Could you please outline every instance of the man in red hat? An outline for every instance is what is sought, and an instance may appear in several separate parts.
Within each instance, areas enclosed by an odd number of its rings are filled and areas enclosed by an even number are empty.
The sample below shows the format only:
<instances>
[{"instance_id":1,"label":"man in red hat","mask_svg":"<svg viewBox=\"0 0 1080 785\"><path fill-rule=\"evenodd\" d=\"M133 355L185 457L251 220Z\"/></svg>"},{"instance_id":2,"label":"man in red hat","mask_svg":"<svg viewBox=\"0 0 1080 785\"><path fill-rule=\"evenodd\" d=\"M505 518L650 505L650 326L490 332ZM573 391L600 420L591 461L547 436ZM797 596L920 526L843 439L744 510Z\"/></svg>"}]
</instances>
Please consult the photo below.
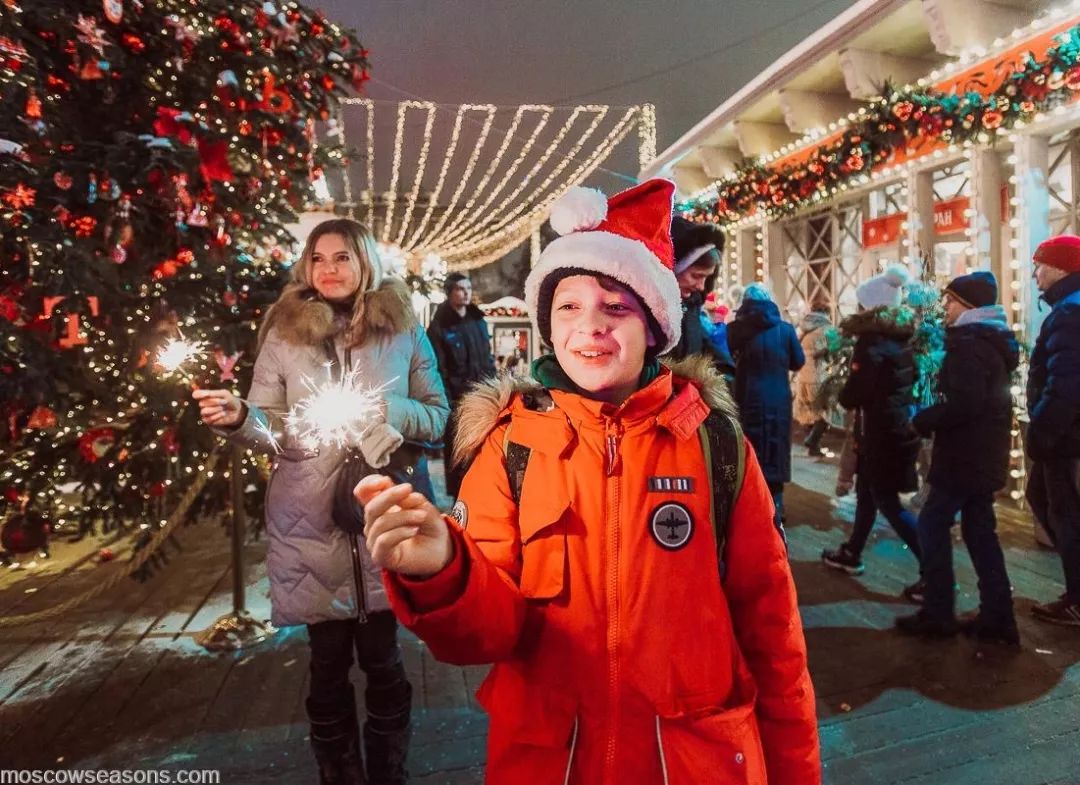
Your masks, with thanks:
<instances>
[{"instance_id":1,"label":"man in red hat","mask_svg":"<svg viewBox=\"0 0 1080 785\"><path fill-rule=\"evenodd\" d=\"M1045 319L1031 356L1027 395L1030 420L1027 437L1027 450L1034 463L1029 482L1028 495L1037 516L1047 524L1063 563L1066 591L1058 600L1034 606L1033 613L1038 620L1080 628L1080 236L1060 235L1043 242L1034 253L1034 278L1043 298L1052 308Z\"/></svg>"},{"instance_id":2,"label":"man in red hat","mask_svg":"<svg viewBox=\"0 0 1080 785\"><path fill-rule=\"evenodd\" d=\"M475 456L452 516L443 516L408 485L394 487L388 478L368 478L358 486L373 558L387 569L386 585L399 618L425 641L438 659L455 663L496 663L476 697L491 715L486 778L489 785L593 785L727 782L819 785L821 778L814 699L792 578L764 478L750 445L740 434L726 386L708 358L699 355L665 368L656 359L678 343L683 315L670 235L673 185L650 180L607 201L599 192L574 188L553 211L551 224L562 236L549 244L526 280L526 297L536 329L553 352L534 362L530 384L505 378L465 396L456 447ZM734 468L730 494L709 493L725 470ZM713 441L719 417L727 438Z\"/></svg>"}]
</instances>

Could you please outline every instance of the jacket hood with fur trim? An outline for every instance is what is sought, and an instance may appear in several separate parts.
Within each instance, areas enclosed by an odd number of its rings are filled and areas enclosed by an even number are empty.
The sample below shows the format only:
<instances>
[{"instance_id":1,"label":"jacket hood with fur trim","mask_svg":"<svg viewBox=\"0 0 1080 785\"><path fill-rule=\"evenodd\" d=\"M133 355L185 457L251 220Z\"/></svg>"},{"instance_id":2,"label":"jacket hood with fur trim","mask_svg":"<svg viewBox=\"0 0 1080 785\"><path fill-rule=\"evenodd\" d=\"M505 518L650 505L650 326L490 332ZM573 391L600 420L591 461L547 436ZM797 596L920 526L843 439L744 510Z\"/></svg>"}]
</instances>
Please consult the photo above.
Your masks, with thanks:
<instances>
[{"instance_id":1,"label":"jacket hood with fur trim","mask_svg":"<svg viewBox=\"0 0 1080 785\"><path fill-rule=\"evenodd\" d=\"M266 317L266 324L273 327L282 340L295 345L320 345L328 338L337 337L347 326L347 314L338 312L312 289L287 292L272 306ZM411 306L409 289L404 282L395 278L385 278L379 287L362 295L366 298L363 321L366 334L395 334L406 331L418 324ZM263 336L268 332L268 327L264 327Z\"/></svg>"},{"instance_id":2,"label":"jacket hood with fur trim","mask_svg":"<svg viewBox=\"0 0 1080 785\"><path fill-rule=\"evenodd\" d=\"M490 432L508 415L508 409L514 394L536 394L544 389L535 379L501 375L478 384L461 401L454 415L458 420L453 449L453 462L459 465L475 456ZM661 363L676 376L686 379L697 387L703 400L711 408L738 419L738 409L728 390L727 384L709 356L692 355L682 360L661 359Z\"/></svg>"}]
</instances>

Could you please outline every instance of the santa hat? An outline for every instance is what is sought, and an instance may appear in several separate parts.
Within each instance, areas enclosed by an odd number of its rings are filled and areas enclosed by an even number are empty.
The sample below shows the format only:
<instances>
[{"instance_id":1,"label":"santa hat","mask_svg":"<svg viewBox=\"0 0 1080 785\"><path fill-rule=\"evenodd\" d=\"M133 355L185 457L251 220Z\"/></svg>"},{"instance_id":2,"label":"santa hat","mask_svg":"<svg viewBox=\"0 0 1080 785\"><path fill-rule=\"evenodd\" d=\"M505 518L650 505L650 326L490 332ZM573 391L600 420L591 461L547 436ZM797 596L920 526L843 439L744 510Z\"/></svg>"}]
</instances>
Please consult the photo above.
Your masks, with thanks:
<instances>
[{"instance_id":1,"label":"santa hat","mask_svg":"<svg viewBox=\"0 0 1080 785\"><path fill-rule=\"evenodd\" d=\"M1037 263L1047 265L1071 273L1080 272L1080 237L1069 235L1058 235L1042 242L1037 248L1032 259Z\"/></svg>"},{"instance_id":2,"label":"santa hat","mask_svg":"<svg viewBox=\"0 0 1080 785\"><path fill-rule=\"evenodd\" d=\"M892 265L884 272L865 281L856 288L856 299L861 306L868 310L883 306L899 306L902 301L902 287L908 282L909 274L906 268L898 265Z\"/></svg>"},{"instance_id":3,"label":"santa hat","mask_svg":"<svg viewBox=\"0 0 1080 785\"><path fill-rule=\"evenodd\" d=\"M595 273L610 277L629 288L639 298L659 329L657 353L662 355L678 343L681 333L682 308L678 283L673 271L674 259L671 231L674 185L669 180L652 179L607 199L598 190L573 187L554 204L550 220L552 228L561 235L546 247L525 281L525 298L534 326L544 341L550 344L550 309L555 286L566 275Z\"/></svg>"}]
</instances>

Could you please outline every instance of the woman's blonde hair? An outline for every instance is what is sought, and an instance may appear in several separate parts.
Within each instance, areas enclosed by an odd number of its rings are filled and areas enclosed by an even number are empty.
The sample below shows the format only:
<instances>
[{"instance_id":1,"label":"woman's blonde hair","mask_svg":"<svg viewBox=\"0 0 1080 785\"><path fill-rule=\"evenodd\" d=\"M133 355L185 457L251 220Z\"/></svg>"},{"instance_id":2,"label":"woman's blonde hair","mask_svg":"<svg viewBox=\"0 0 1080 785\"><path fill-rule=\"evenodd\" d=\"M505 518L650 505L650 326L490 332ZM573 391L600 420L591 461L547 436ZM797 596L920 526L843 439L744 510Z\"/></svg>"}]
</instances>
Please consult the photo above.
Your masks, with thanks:
<instances>
[{"instance_id":1,"label":"woman's blonde hair","mask_svg":"<svg viewBox=\"0 0 1080 785\"><path fill-rule=\"evenodd\" d=\"M362 342L364 335L364 315L368 295L378 289L382 282L383 273L375 239L370 230L363 224L348 218L337 218L324 221L314 227L308 236L300 258L290 270L290 279L274 306L289 299L311 298L315 290L312 275L312 259L315 247L321 238L328 235L337 235L342 237L350 254L350 266L357 278L358 284L346 333L347 344L356 345ZM274 320L276 308L270 307L260 329L259 344L264 339Z\"/></svg>"}]
</instances>

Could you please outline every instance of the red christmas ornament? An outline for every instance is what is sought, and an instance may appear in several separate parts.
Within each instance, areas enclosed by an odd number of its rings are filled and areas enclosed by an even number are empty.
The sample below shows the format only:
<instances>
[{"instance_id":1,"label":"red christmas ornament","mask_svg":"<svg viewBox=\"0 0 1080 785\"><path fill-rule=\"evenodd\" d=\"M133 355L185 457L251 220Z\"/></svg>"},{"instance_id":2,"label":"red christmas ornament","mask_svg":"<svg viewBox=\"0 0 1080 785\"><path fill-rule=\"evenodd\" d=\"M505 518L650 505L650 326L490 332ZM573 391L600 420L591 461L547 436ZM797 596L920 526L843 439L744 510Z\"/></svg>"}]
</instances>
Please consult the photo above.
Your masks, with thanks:
<instances>
[{"instance_id":1,"label":"red christmas ornament","mask_svg":"<svg viewBox=\"0 0 1080 785\"><path fill-rule=\"evenodd\" d=\"M228 144L224 141L210 142L199 139L198 148L200 160L200 171L207 183L220 182L231 182L235 178L227 159Z\"/></svg>"},{"instance_id":2,"label":"red christmas ornament","mask_svg":"<svg viewBox=\"0 0 1080 785\"><path fill-rule=\"evenodd\" d=\"M165 495L166 488L165 482L159 481L152 484L149 489L149 496L152 498L159 498Z\"/></svg>"},{"instance_id":3,"label":"red christmas ornament","mask_svg":"<svg viewBox=\"0 0 1080 785\"><path fill-rule=\"evenodd\" d=\"M121 37L121 41L125 47L135 54L141 54L146 48L145 42L135 34L126 31Z\"/></svg>"},{"instance_id":4,"label":"red christmas ornament","mask_svg":"<svg viewBox=\"0 0 1080 785\"><path fill-rule=\"evenodd\" d=\"M224 305L231 308L231 307L235 306L238 300L237 295L232 289L226 289L221 298Z\"/></svg>"},{"instance_id":5,"label":"red christmas ornament","mask_svg":"<svg viewBox=\"0 0 1080 785\"><path fill-rule=\"evenodd\" d=\"M28 430L49 430L57 426L57 419L54 411L45 406L39 405L32 411L26 426Z\"/></svg>"},{"instance_id":6,"label":"red christmas ornament","mask_svg":"<svg viewBox=\"0 0 1080 785\"><path fill-rule=\"evenodd\" d=\"M78 445L81 456L89 463L95 463L107 453L117 438L114 429L104 427L87 430L79 439Z\"/></svg>"},{"instance_id":7,"label":"red christmas ornament","mask_svg":"<svg viewBox=\"0 0 1080 785\"><path fill-rule=\"evenodd\" d=\"M107 547L102 547L99 551L98 555L100 563L109 562L115 559L115 554L111 549Z\"/></svg>"},{"instance_id":8,"label":"red christmas ornament","mask_svg":"<svg viewBox=\"0 0 1080 785\"><path fill-rule=\"evenodd\" d=\"M12 504L19 502L20 497L18 489L14 487L9 487L5 489L4 496L5 501Z\"/></svg>"}]
</instances>

